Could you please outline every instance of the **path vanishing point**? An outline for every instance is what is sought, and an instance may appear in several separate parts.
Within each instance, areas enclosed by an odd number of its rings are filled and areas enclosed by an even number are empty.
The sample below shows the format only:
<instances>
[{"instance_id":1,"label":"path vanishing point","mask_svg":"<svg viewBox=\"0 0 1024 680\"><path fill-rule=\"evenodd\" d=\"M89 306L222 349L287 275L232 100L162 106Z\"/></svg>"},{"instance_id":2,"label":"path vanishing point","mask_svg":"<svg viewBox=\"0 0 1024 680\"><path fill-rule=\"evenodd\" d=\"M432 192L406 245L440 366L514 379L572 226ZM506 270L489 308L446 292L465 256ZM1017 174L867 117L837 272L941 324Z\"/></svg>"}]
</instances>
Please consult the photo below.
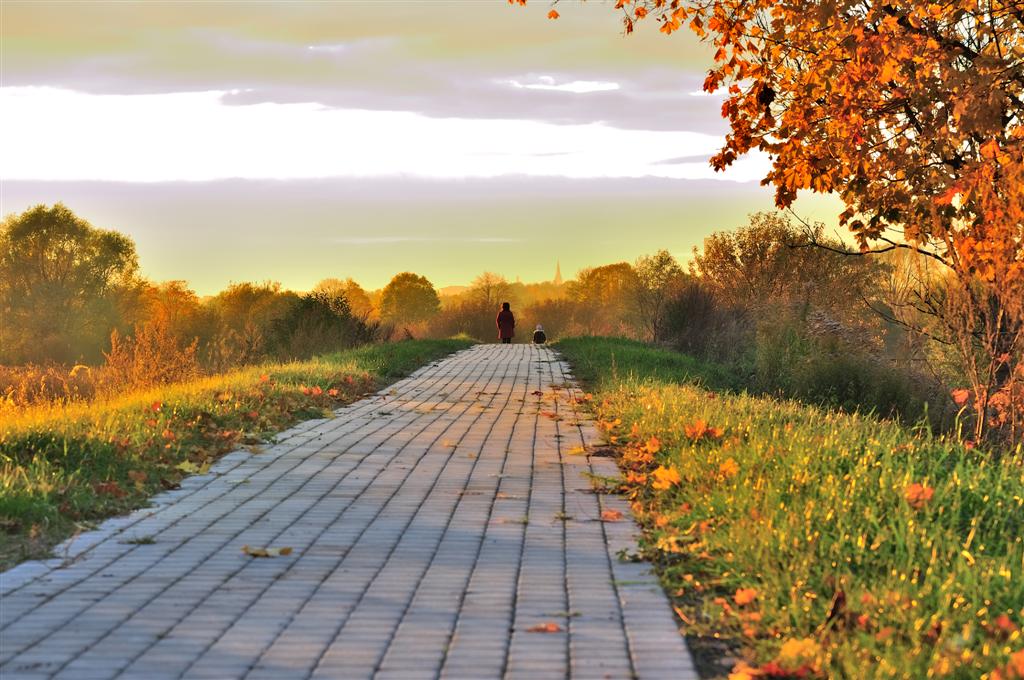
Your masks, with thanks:
<instances>
[{"instance_id":1,"label":"path vanishing point","mask_svg":"<svg viewBox=\"0 0 1024 680\"><path fill-rule=\"evenodd\" d=\"M624 499L593 492L592 477L618 475L613 459L579 453L598 444L597 430L571 399L577 393L568 368L551 349L526 345L478 345L425 367L379 393L338 410L333 418L305 422L279 435L261 454L241 450L225 456L206 474L186 479L179 489L156 496L151 507L112 520L60 547L54 560L24 563L0 576L0 678L136 679L447 678L588 678L689 680L697 677L667 600L647 565L618 559L619 550L635 551L635 527ZM291 555L262 559L243 555L242 545L293 548ZM623 521L600 521L604 509L623 512Z\"/></svg>"}]
</instances>

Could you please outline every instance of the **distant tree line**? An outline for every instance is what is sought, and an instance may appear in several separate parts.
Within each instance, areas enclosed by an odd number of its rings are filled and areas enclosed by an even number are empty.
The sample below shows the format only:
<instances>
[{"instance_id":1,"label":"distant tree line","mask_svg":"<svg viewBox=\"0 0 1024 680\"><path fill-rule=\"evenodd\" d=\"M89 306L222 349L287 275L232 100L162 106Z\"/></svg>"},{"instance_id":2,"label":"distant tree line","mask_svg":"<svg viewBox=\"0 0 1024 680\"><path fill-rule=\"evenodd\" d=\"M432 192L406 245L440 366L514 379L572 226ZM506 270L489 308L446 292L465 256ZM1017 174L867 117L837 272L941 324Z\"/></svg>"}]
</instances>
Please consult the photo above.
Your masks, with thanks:
<instances>
[{"instance_id":1,"label":"distant tree line","mask_svg":"<svg viewBox=\"0 0 1024 680\"><path fill-rule=\"evenodd\" d=\"M0 224L0 365L104 366L122 382L158 383L271 359L294 359L391 338L469 336L488 342L496 337L494 317L502 302L510 302L517 318L517 342L528 342L534 326L542 323L550 340L571 335L619 335L657 343L732 367L739 386L914 421L927 415L933 427L950 428L974 383L963 356L986 356L985 334L957 333L957 314L947 314L951 276L924 256L903 249L865 259L825 232L822 225L800 224L781 212L756 213L739 229L712 233L684 267L665 250L638 259L582 269L568 282L513 283L493 272L484 272L456 294L442 296L428 278L412 272L398 272L382 290L367 291L351 278L325 278L309 293L291 292L272 282L234 284L203 300L182 281L154 283L140 276L134 244L122 234L95 228L59 204L32 208ZM1022 420L1020 382L995 374L992 383L1002 380L981 409L995 432L1019 438ZM10 393L10 383L0 369L0 394Z\"/></svg>"}]
</instances>

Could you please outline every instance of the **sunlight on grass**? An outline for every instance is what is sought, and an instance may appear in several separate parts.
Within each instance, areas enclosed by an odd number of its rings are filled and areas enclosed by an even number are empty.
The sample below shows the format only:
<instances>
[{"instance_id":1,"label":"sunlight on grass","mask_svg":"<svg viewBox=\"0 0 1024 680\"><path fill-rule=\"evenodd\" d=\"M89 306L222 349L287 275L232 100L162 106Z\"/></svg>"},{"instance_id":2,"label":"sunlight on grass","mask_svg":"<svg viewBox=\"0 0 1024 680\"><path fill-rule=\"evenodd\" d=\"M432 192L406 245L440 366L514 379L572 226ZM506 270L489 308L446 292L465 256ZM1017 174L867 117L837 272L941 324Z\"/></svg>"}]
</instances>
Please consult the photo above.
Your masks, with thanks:
<instances>
[{"instance_id":1,"label":"sunlight on grass","mask_svg":"<svg viewBox=\"0 0 1024 680\"><path fill-rule=\"evenodd\" d=\"M751 667L749 675L862 677L868 667L877 677L979 677L1023 656L1020 626L1024 617L1024 545L1020 532L1024 508L1024 457L1019 449L1002 457L871 418L830 412L789 401L709 390L692 382L714 383L687 356L671 361L662 351L642 349L635 343L598 339L573 339L558 346L595 388L596 413L607 437L620 443L623 487L644 530L641 551L654 562L691 636L720 637L738 648Z\"/></svg>"},{"instance_id":2,"label":"sunlight on grass","mask_svg":"<svg viewBox=\"0 0 1024 680\"><path fill-rule=\"evenodd\" d=\"M155 491L174 487L184 475L204 470L221 454L245 445L256 445L298 420L323 416L427 362L470 345L466 340L424 340L369 346L299 362L261 365L171 386L150 389L99 402L41 405L18 411L8 409L0 413L0 542L3 555L0 567L6 567L27 556L42 554L48 547L85 523L140 506Z\"/></svg>"}]
</instances>

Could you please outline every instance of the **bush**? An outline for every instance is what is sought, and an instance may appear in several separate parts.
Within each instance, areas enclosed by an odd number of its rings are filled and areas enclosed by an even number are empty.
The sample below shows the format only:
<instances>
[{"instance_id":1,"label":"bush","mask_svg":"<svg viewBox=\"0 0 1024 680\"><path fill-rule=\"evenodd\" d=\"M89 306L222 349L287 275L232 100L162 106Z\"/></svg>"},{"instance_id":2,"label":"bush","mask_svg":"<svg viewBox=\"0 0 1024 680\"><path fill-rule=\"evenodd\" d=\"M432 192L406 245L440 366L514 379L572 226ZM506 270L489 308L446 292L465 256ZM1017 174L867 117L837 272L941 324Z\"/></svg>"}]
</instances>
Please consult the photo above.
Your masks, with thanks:
<instances>
[{"instance_id":1,"label":"bush","mask_svg":"<svg viewBox=\"0 0 1024 680\"><path fill-rule=\"evenodd\" d=\"M77 365L70 369L65 366L55 365L48 366L28 365L20 367L0 366L0 405L17 409L45 402L66 402L94 398L97 386L94 376L94 369L83 365Z\"/></svg>"},{"instance_id":2,"label":"bush","mask_svg":"<svg viewBox=\"0 0 1024 680\"><path fill-rule=\"evenodd\" d=\"M111 336L111 351L105 354L106 363L103 367L101 380L104 391L110 393L122 390L128 391L154 385L163 385L190 380L199 376L200 370L197 355L197 340L183 347L165 322L157 321L136 326L134 336L121 337L115 330Z\"/></svg>"},{"instance_id":3,"label":"bush","mask_svg":"<svg viewBox=\"0 0 1024 680\"><path fill-rule=\"evenodd\" d=\"M752 349L754 335L752 319L745 309L723 304L707 286L699 280L692 279L680 285L666 305L664 334L668 344L685 353L715 361L738 362Z\"/></svg>"},{"instance_id":4,"label":"bush","mask_svg":"<svg viewBox=\"0 0 1024 680\"><path fill-rule=\"evenodd\" d=\"M911 424L927 419L929 426L938 430L948 429L953 423L946 409L949 400L942 386L935 379L876 355L860 352L848 342L834 335L809 335L804 324L790 319L761 325L757 338L752 385L756 391L777 394L810 403L840 409L847 412L865 412Z\"/></svg>"},{"instance_id":5,"label":"bush","mask_svg":"<svg viewBox=\"0 0 1024 680\"><path fill-rule=\"evenodd\" d=\"M275 354L281 359L299 359L311 357L316 354L342 350L371 342L376 339L378 326L354 316L345 296L337 293L315 292L303 296L296 301L283 317L273 322L270 343Z\"/></svg>"}]
</instances>

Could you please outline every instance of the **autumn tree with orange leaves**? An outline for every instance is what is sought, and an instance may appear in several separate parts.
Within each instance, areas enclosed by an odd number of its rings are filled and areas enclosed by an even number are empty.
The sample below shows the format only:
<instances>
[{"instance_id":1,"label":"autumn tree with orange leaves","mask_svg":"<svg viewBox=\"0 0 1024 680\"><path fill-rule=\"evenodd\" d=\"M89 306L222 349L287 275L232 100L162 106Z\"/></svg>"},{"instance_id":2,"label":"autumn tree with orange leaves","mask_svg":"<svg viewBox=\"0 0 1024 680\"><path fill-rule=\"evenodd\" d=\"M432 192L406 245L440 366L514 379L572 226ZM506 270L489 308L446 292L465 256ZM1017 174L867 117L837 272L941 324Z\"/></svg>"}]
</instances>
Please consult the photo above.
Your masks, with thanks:
<instances>
[{"instance_id":1,"label":"autumn tree with orange leaves","mask_svg":"<svg viewBox=\"0 0 1024 680\"><path fill-rule=\"evenodd\" d=\"M774 188L777 207L789 208L800 190L837 194L846 204L839 220L855 235L861 255L908 247L942 264L952 274L939 312L973 387L977 439L995 418L992 407L1008 400L1010 412L1018 413L1019 383L1024 382L1024 131L1024 0L953 0L941 4L915 0L862 1L844 0L617 0L627 34L641 22L655 22L667 36L686 26L717 50L703 88L709 92L726 91L721 113L732 125L722 149L710 161L720 171L754 148L769 155L773 164L763 183ZM1019 436L1019 421L1013 420L1013 437Z\"/></svg>"}]
</instances>

